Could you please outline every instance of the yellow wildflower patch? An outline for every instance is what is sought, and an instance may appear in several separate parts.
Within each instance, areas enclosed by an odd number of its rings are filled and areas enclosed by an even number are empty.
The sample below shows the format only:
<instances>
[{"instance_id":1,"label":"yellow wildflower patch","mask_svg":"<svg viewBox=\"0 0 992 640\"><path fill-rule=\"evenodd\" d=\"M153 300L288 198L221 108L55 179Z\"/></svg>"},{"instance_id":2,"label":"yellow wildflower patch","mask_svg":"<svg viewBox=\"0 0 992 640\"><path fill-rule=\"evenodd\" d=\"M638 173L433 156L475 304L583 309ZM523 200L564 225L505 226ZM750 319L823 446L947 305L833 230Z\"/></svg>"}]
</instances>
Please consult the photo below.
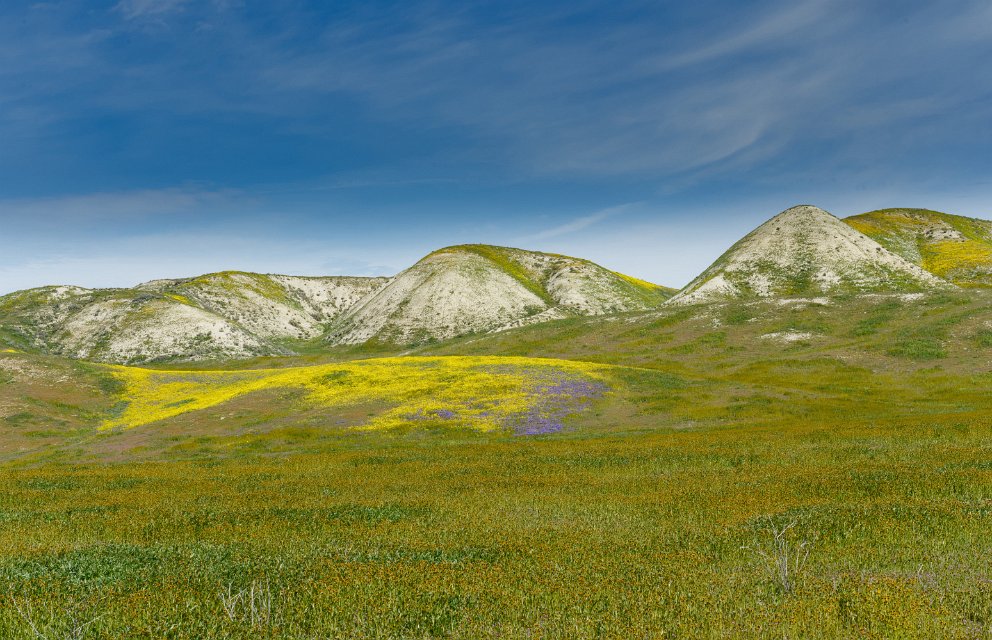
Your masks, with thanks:
<instances>
[{"instance_id":1,"label":"yellow wildflower patch","mask_svg":"<svg viewBox=\"0 0 992 640\"><path fill-rule=\"evenodd\" d=\"M655 290L664 288L659 285L637 278L618 272L612 272L617 276L628 283L634 286L650 290Z\"/></svg>"},{"instance_id":2,"label":"yellow wildflower patch","mask_svg":"<svg viewBox=\"0 0 992 640\"><path fill-rule=\"evenodd\" d=\"M171 293L169 293L165 296L183 304L193 306L192 301L187 297L183 295Z\"/></svg>"},{"instance_id":3,"label":"yellow wildflower patch","mask_svg":"<svg viewBox=\"0 0 992 640\"><path fill-rule=\"evenodd\" d=\"M488 431L508 425L508 421L548 408L540 403L555 393L565 399L587 399L607 387L602 381L606 366L580 362L533 358L483 356L479 357L409 357L373 359L325 365L279 369L236 371L173 371L111 366L113 374L125 383L121 400L126 404L118 416L103 423L102 429L131 428L217 405L249 393L278 388L293 388L305 390L304 402L318 406L336 407L372 402L382 403L389 408L369 421L364 428L380 429L431 421ZM560 405L550 411L561 413Z\"/></svg>"},{"instance_id":4,"label":"yellow wildflower patch","mask_svg":"<svg viewBox=\"0 0 992 640\"><path fill-rule=\"evenodd\" d=\"M925 247L924 254L923 267L940 276L947 276L957 270L979 267L986 267L992 264L992 250L987 244L970 239L965 240L946 240L932 243Z\"/></svg>"}]
</instances>

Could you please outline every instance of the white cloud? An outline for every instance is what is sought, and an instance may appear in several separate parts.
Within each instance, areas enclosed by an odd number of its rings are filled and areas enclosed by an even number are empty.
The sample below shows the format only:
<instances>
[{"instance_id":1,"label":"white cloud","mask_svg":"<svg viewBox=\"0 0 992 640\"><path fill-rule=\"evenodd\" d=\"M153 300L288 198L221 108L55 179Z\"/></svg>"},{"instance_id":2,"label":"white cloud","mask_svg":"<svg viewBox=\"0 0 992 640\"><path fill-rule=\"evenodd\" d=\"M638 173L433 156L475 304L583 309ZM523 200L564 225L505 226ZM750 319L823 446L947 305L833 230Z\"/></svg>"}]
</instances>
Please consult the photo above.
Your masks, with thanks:
<instances>
[{"instance_id":1,"label":"white cloud","mask_svg":"<svg viewBox=\"0 0 992 640\"><path fill-rule=\"evenodd\" d=\"M765 13L750 23L734 24L730 33L706 34L699 40L691 41L684 51L651 58L645 65L638 65L646 72L669 71L721 58L737 55L756 49L780 47L783 39L794 38L804 30L814 26L819 30L818 37L822 37L824 28L836 27L836 20L829 21L830 2L824 0L806 1L788 3L784 6L773 6Z\"/></svg>"},{"instance_id":2,"label":"white cloud","mask_svg":"<svg viewBox=\"0 0 992 640\"><path fill-rule=\"evenodd\" d=\"M188 0L121 0L116 6L116 10L120 12L125 18L130 20L151 17L157 17L181 10Z\"/></svg>"},{"instance_id":3,"label":"white cloud","mask_svg":"<svg viewBox=\"0 0 992 640\"><path fill-rule=\"evenodd\" d=\"M191 187L176 187L172 188L137 190L83 194L52 197L6 199L0 200L0 219L23 226L43 226L63 225L67 222L80 222L84 223L134 220L167 214L195 211L205 208L215 209L236 204L243 206L250 202L251 198L243 192L231 189L214 190Z\"/></svg>"},{"instance_id":4,"label":"white cloud","mask_svg":"<svg viewBox=\"0 0 992 640\"><path fill-rule=\"evenodd\" d=\"M514 240L515 243L525 243L553 238L577 232L621 213L633 204L628 203L603 209L594 213L576 218L568 222L533 234L520 237Z\"/></svg>"}]
</instances>

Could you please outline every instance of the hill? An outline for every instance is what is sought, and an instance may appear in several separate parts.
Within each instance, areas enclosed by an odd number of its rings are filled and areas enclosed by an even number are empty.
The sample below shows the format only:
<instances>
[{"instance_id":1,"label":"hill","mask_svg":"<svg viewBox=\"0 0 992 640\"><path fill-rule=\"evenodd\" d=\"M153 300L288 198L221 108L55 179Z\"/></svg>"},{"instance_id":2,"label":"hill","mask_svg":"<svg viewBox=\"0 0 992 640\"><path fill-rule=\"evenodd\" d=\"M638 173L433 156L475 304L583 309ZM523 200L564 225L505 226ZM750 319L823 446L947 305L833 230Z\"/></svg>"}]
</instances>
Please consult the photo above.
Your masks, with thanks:
<instances>
[{"instance_id":1,"label":"hill","mask_svg":"<svg viewBox=\"0 0 992 640\"><path fill-rule=\"evenodd\" d=\"M589 261L566 256L484 245L459 245L435 251L398 275L384 287L345 314L332 330L328 341L336 345L369 343L414 344L442 340L470 333L485 333L553 319L646 310L658 307L672 294L672 290L615 273Z\"/></svg>"},{"instance_id":2,"label":"hill","mask_svg":"<svg viewBox=\"0 0 992 640\"><path fill-rule=\"evenodd\" d=\"M558 318L655 309L675 291L607 270L589 261L564 256L482 245L466 245L437 250L394 278L304 277L228 271L191 278L154 280L131 288L91 289L69 286L44 287L0 296L0 345L89 360L125 363L238 359L293 353L298 343L327 336L332 345L358 345L366 343L418 344L475 332L486 332Z\"/></svg>"},{"instance_id":3,"label":"hill","mask_svg":"<svg viewBox=\"0 0 992 640\"><path fill-rule=\"evenodd\" d=\"M947 287L947 283L892 252L824 210L807 204L789 209L768 220L735 244L699 276L672 298L672 303L693 303L723 299L831 295L843 293L917 291Z\"/></svg>"},{"instance_id":4,"label":"hill","mask_svg":"<svg viewBox=\"0 0 992 640\"><path fill-rule=\"evenodd\" d=\"M335 277L309 278L236 272L224 272L187 279L159 280L124 289L89 289L67 286L53 286L17 292L0 298L0 337L12 345L70 357L102 361L139 363L169 360L194 360L231 359L290 353L279 341L316 338L345 310L385 283L387 279Z\"/></svg>"},{"instance_id":5,"label":"hill","mask_svg":"<svg viewBox=\"0 0 992 640\"><path fill-rule=\"evenodd\" d=\"M884 209L846 218L844 222L873 239L890 251L940 277L964 287L992 287L992 222L923 209Z\"/></svg>"}]
</instances>

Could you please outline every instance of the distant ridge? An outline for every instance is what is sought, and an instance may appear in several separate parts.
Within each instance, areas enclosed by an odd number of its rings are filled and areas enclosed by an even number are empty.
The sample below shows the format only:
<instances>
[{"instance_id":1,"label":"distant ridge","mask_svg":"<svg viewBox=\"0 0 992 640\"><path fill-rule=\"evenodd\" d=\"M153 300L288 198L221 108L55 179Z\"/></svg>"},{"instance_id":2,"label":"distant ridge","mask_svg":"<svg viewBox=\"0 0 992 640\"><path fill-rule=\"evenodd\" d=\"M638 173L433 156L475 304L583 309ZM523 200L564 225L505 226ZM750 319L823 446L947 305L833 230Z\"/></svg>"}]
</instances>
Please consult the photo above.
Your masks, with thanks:
<instances>
[{"instance_id":1,"label":"distant ridge","mask_svg":"<svg viewBox=\"0 0 992 640\"><path fill-rule=\"evenodd\" d=\"M269 355L289 355L322 342L331 346L417 346L467 335L490 333L557 319L651 311L665 306L751 298L828 296L844 294L929 291L955 287L944 276L963 286L992 286L992 222L922 210L898 209L875 211L842 221L814 205L800 205L783 211L747 234L680 292L620 274L589 261L568 256L480 244L455 245L434 251L392 278L306 277L228 271L191 278L154 280L126 289L90 289L68 286L43 287L0 296L0 346L100 361L128 363L239 359Z\"/></svg>"},{"instance_id":2,"label":"distant ridge","mask_svg":"<svg viewBox=\"0 0 992 640\"><path fill-rule=\"evenodd\" d=\"M972 218L923 209L894 208L874 211L844 219L847 224L875 240L894 253L938 276L964 287L992 287L992 221Z\"/></svg>"},{"instance_id":3,"label":"distant ridge","mask_svg":"<svg viewBox=\"0 0 992 640\"><path fill-rule=\"evenodd\" d=\"M735 244L708 268L671 299L672 304L702 302L732 298L801 296L884 291L918 291L951 286L944 281L892 252L824 210L810 205L799 205L783 211L755 229Z\"/></svg>"},{"instance_id":4,"label":"distant ridge","mask_svg":"<svg viewBox=\"0 0 992 640\"><path fill-rule=\"evenodd\" d=\"M0 296L0 344L82 359L128 363L236 359L293 353L295 341L315 340L325 336L332 345L354 345L377 341L407 346L477 332L487 332L569 316L594 315L658 308L675 291L616 273L579 258L482 245L463 245L437 250L394 278L304 277L228 271L191 278L154 280L131 288L95 289L67 286L43 287Z\"/></svg>"}]
</instances>

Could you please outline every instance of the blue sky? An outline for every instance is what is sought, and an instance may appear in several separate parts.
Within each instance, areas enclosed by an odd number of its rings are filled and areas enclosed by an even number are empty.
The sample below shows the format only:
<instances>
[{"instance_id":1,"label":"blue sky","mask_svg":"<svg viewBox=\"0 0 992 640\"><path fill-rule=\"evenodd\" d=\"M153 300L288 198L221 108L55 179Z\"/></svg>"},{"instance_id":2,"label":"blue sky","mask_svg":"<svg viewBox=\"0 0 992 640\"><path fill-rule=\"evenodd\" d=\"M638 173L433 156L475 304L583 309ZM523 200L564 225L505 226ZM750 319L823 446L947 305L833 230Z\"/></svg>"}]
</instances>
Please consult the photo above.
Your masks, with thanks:
<instances>
[{"instance_id":1,"label":"blue sky","mask_svg":"<svg viewBox=\"0 0 992 640\"><path fill-rule=\"evenodd\" d=\"M986 0L862 2L835 0L672 2L354 2L215 0L16 1L0 3L0 293L54 282L109 287L229 268L305 274L389 274L438 247L463 242L484 242L575 254L659 283L681 286L753 226L792 204L811 202L842 216L886 206L917 206L992 218L992 5Z\"/></svg>"}]
</instances>

